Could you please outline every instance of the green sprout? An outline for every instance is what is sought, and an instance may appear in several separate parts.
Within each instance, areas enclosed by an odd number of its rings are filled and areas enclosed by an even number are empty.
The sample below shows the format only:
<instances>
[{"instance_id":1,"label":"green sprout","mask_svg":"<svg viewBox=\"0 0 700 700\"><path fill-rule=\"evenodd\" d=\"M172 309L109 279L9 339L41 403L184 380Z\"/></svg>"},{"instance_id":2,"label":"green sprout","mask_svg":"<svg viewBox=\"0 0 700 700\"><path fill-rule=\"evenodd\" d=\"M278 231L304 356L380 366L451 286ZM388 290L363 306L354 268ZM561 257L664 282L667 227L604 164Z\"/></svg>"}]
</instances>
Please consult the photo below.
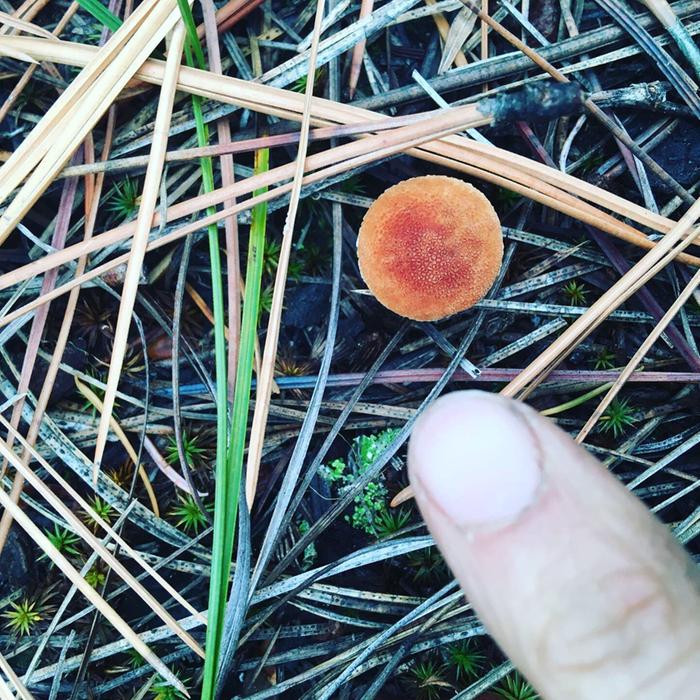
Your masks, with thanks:
<instances>
[{"instance_id":1,"label":"green sprout","mask_svg":"<svg viewBox=\"0 0 700 700\"><path fill-rule=\"evenodd\" d=\"M65 528L61 528L55 523L53 531L46 529L44 532L51 543L59 552L65 556L70 555L79 557L80 553L76 546L80 542L80 538L76 534ZM42 555L43 559L47 555Z\"/></svg>"},{"instance_id":2,"label":"green sprout","mask_svg":"<svg viewBox=\"0 0 700 700\"><path fill-rule=\"evenodd\" d=\"M605 348L603 348L596 357L594 367L597 370L605 370L614 368L616 358L615 353Z\"/></svg>"},{"instance_id":3,"label":"green sprout","mask_svg":"<svg viewBox=\"0 0 700 700\"><path fill-rule=\"evenodd\" d=\"M425 700L436 700L441 697L444 691L453 687L445 678L445 667L432 660L427 660L416 664L409 672L409 683L415 690L415 697Z\"/></svg>"},{"instance_id":4,"label":"green sprout","mask_svg":"<svg viewBox=\"0 0 700 700\"><path fill-rule=\"evenodd\" d=\"M623 434L627 428L631 427L637 422L636 413L636 409L629 405L628 400L622 400L614 399L600 418L600 425L602 432L607 433L612 432L614 437L616 438Z\"/></svg>"},{"instance_id":5,"label":"green sprout","mask_svg":"<svg viewBox=\"0 0 700 700\"><path fill-rule=\"evenodd\" d=\"M4 626L10 629L12 633L21 637L29 635L42 619L43 613L39 601L30 599L25 597L20 603L11 602L10 605L12 609L1 614L9 620Z\"/></svg>"},{"instance_id":6,"label":"green sprout","mask_svg":"<svg viewBox=\"0 0 700 700\"><path fill-rule=\"evenodd\" d=\"M294 92L301 93L305 93L307 85L308 79L308 75L303 75L296 80L293 84L291 88ZM322 80L324 76L324 68L323 67L316 69L314 77L314 86L316 87Z\"/></svg>"},{"instance_id":7,"label":"green sprout","mask_svg":"<svg viewBox=\"0 0 700 700\"><path fill-rule=\"evenodd\" d=\"M411 512L403 507L399 509L385 509L377 514L374 524L374 533L378 539L385 539L395 535L407 525L411 516Z\"/></svg>"},{"instance_id":8,"label":"green sprout","mask_svg":"<svg viewBox=\"0 0 700 700\"><path fill-rule=\"evenodd\" d=\"M265 240L263 252L263 272L271 277L275 275L279 262L279 258L281 250L281 244L276 240L269 238Z\"/></svg>"},{"instance_id":9,"label":"green sprout","mask_svg":"<svg viewBox=\"0 0 700 700\"><path fill-rule=\"evenodd\" d=\"M114 511L113 507L103 499L96 495L90 503L92 509L102 520L108 524L112 522ZM86 511L82 511L82 519L93 531L97 531L100 528L98 522L93 518L92 514Z\"/></svg>"},{"instance_id":10,"label":"green sprout","mask_svg":"<svg viewBox=\"0 0 700 700\"><path fill-rule=\"evenodd\" d=\"M572 280L563 287L563 291L570 304L574 306L582 306L586 304L587 289L583 284L576 281L577 280Z\"/></svg>"},{"instance_id":11,"label":"green sprout","mask_svg":"<svg viewBox=\"0 0 700 700\"><path fill-rule=\"evenodd\" d=\"M195 469L201 466L202 458L206 451L204 448L199 445L199 435L191 436L186 430L182 430L182 442L184 455L187 466L191 469ZM165 450L165 458L168 463L172 465L179 464L179 455L177 446L177 442L174 436L169 436L168 440L168 444Z\"/></svg>"},{"instance_id":12,"label":"green sprout","mask_svg":"<svg viewBox=\"0 0 700 700\"><path fill-rule=\"evenodd\" d=\"M499 687L494 689L494 692L505 700L538 700L539 696L530 684L515 671L513 674L506 677Z\"/></svg>"},{"instance_id":13,"label":"green sprout","mask_svg":"<svg viewBox=\"0 0 700 700\"><path fill-rule=\"evenodd\" d=\"M128 659L128 664L130 668L135 669L145 666L145 660L136 649L130 648L126 652Z\"/></svg>"},{"instance_id":14,"label":"green sprout","mask_svg":"<svg viewBox=\"0 0 700 700\"><path fill-rule=\"evenodd\" d=\"M318 275L324 273L328 267L330 256L329 250L313 243L305 243L304 245L297 248L297 252L301 257L303 268L309 275Z\"/></svg>"},{"instance_id":15,"label":"green sprout","mask_svg":"<svg viewBox=\"0 0 700 700\"><path fill-rule=\"evenodd\" d=\"M340 187L341 191L348 194L363 195L366 193L366 185L358 174L353 176L346 178L342 183Z\"/></svg>"},{"instance_id":16,"label":"green sprout","mask_svg":"<svg viewBox=\"0 0 700 700\"><path fill-rule=\"evenodd\" d=\"M313 541L305 547L302 558L301 567L301 571L306 571L312 567L316 560L318 555L315 543ZM310 524L307 520L303 519L298 524L298 530L300 535L303 536L310 528Z\"/></svg>"},{"instance_id":17,"label":"green sprout","mask_svg":"<svg viewBox=\"0 0 700 700\"><path fill-rule=\"evenodd\" d=\"M287 271L287 275L289 279L296 281L300 280L301 277L304 273L304 261L300 259L292 254L289 261Z\"/></svg>"},{"instance_id":18,"label":"green sprout","mask_svg":"<svg viewBox=\"0 0 700 700\"><path fill-rule=\"evenodd\" d=\"M191 532L198 533L200 529L208 524L208 520L206 516L200 509L197 503L191 494L188 493L183 496L178 494L178 504L170 511L170 515L180 518L175 525L180 526L187 532ZM213 506L209 504L205 504L206 511L212 512Z\"/></svg>"},{"instance_id":19,"label":"green sprout","mask_svg":"<svg viewBox=\"0 0 700 700\"><path fill-rule=\"evenodd\" d=\"M466 681L476 678L485 664L486 658L476 647L472 639L468 639L448 647L447 651L449 662L455 670L455 674L458 682Z\"/></svg>"},{"instance_id":20,"label":"green sprout","mask_svg":"<svg viewBox=\"0 0 700 700\"><path fill-rule=\"evenodd\" d=\"M154 700L182 700L188 697L160 676L157 676L150 689L150 697ZM183 684L189 681L189 679L184 679ZM179 677L178 673L174 674Z\"/></svg>"},{"instance_id":21,"label":"green sprout","mask_svg":"<svg viewBox=\"0 0 700 700\"><path fill-rule=\"evenodd\" d=\"M123 220L130 218L136 214L140 205L140 195L138 182L127 176L120 182L114 184L113 186L106 205L107 210L115 214L118 219Z\"/></svg>"},{"instance_id":22,"label":"green sprout","mask_svg":"<svg viewBox=\"0 0 700 700\"><path fill-rule=\"evenodd\" d=\"M272 303L274 291L273 284L268 285L260 291L258 314L258 322L264 313L270 313L272 307Z\"/></svg>"},{"instance_id":23,"label":"green sprout","mask_svg":"<svg viewBox=\"0 0 700 700\"><path fill-rule=\"evenodd\" d=\"M85 574L85 580L92 588L97 589L102 587L106 581L106 574L98 564L96 564Z\"/></svg>"}]
</instances>

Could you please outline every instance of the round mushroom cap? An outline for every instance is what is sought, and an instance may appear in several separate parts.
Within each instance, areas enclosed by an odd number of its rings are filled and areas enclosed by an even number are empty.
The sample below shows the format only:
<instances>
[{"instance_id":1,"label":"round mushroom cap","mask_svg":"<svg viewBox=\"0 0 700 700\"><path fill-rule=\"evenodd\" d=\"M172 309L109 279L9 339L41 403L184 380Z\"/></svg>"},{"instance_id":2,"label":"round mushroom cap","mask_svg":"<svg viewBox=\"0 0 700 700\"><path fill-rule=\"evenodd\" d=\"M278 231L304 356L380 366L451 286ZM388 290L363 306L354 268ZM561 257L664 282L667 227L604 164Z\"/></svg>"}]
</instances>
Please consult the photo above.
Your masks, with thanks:
<instances>
[{"instance_id":1,"label":"round mushroom cap","mask_svg":"<svg viewBox=\"0 0 700 700\"><path fill-rule=\"evenodd\" d=\"M406 180L386 190L369 208L360 227L357 244L359 266L363 278L378 301L399 315L419 321L437 320L469 308L482 299L493 283L499 271L503 255L503 245L500 221L489 200L473 186L458 179L442 176L423 176Z\"/></svg>"}]
</instances>

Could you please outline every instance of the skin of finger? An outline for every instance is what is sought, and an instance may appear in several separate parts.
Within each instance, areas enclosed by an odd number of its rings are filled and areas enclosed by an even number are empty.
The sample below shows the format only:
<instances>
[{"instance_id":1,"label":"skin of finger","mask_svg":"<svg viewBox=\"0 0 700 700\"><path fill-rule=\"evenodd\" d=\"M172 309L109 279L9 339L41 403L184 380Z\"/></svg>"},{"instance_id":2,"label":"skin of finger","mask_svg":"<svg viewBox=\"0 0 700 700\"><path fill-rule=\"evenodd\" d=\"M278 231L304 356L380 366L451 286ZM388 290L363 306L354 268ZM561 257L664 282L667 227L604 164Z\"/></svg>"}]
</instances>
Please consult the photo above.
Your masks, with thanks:
<instances>
[{"instance_id":1,"label":"skin of finger","mask_svg":"<svg viewBox=\"0 0 700 700\"><path fill-rule=\"evenodd\" d=\"M479 392L468 392L456 411L454 401L443 411L439 401L418 421L409 446L409 473L421 513L449 565L494 638L546 698L574 700L578 698L651 698L658 700L692 696L700 684L700 594L696 567L663 526L602 466L555 425L526 406ZM502 401L507 410L516 411L529 427L544 476L535 500L513 522L466 530L454 524L424 490L420 478L421 470L431 468L430 459L436 440L448 440L469 460L469 447L464 426L483 401Z\"/></svg>"}]
</instances>

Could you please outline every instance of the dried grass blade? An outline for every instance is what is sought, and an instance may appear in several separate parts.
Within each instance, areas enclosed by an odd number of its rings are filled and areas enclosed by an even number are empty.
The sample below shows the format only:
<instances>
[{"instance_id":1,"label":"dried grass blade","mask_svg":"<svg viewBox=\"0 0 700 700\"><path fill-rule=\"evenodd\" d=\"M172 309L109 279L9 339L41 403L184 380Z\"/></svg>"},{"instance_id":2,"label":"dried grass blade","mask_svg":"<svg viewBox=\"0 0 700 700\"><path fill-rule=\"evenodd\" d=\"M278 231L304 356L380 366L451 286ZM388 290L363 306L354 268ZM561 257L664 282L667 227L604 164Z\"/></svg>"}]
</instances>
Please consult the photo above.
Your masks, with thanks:
<instances>
[{"instance_id":1,"label":"dried grass blade","mask_svg":"<svg viewBox=\"0 0 700 700\"><path fill-rule=\"evenodd\" d=\"M134 449L123 430L114 416L110 415L110 424L114 433L118 438L127 453L134 464L137 465L138 457ZM150 481L146 472L142 465L138 464L138 473L145 488L155 516L160 518L160 512L156 496ZM95 408L98 412L103 413L103 403L95 393L75 375L74 380L79 391Z\"/></svg>"},{"instance_id":2,"label":"dried grass blade","mask_svg":"<svg viewBox=\"0 0 700 700\"><path fill-rule=\"evenodd\" d=\"M452 135L427 144L411 151L411 155L433 162L440 162L448 167L460 169L459 164L476 164L469 172L477 177L484 178L483 168L488 167L490 172L505 174L515 182L524 182L524 176L528 176L527 186L532 187L538 180L554 185L556 191L582 198L657 231L664 233L671 229L674 222L620 197L570 175L505 150L473 142L463 137ZM191 93L298 121L303 108L302 97L296 93L227 77L217 77L207 72L183 67L180 73L179 88ZM36 58L80 65L89 62L92 47L25 37L13 37L6 40L10 46L20 49ZM349 124L376 120L382 116L374 112L314 97L313 102L313 117L316 124L342 123ZM148 60L136 75L145 81L158 83L162 80L163 62ZM561 206L558 196L547 198L547 205L578 218L578 201L569 197L570 205L565 209ZM608 221L594 223L610 233L616 227L630 231L610 216ZM478 154L482 160L474 160ZM525 196L533 196L526 191Z\"/></svg>"},{"instance_id":3,"label":"dried grass blade","mask_svg":"<svg viewBox=\"0 0 700 700\"><path fill-rule=\"evenodd\" d=\"M83 540L106 562L161 620L197 654L203 658L203 652L194 639L182 629L178 623L121 563L92 533L65 503L27 465L21 465L21 472L30 483ZM136 552L80 495L32 448L32 455L89 516L103 528L123 549L132 558L179 603L203 621L201 615ZM8 426L6 420L0 416L0 422Z\"/></svg>"},{"instance_id":4,"label":"dried grass blade","mask_svg":"<svg viewBox=\"0 0 700 700\"><path fill-rule=\"evenodd\" d=\"M182 683L139 637L105 600L84 580L65 557L51 543L48 539L24 512L20 507L13 503L6 492L0 488L0 505L11 511L14 519L27 534L61 571L81 592L89 601L154 669L185 695L189 697L186 689ZM9 450L0 441L0 454L10 461L16 460L15 467L21 469L21 464Z\"/></svg>"},{"instance_id":5,"label":"dried grass blade","mask_svg":"<svg viewBox=\"0 0 700 700\"><path fill-rule=\"evenodd\" d=\"M449 69L464 44L472 33L476 24L477 16L472 12L466 8L462 8L457 14L453 20L449 30L438 69L439 74L443 73Z\"/></svg>"},{"instance_id":6,"label":"dried grass blade","mask_svg":"<svg viewBox=\"0 0 700 700\"><path fill-rule=\"evenodd\" d=\"M352 100L354 96L360 76L367 39L363 37L355 46L352 53L351 64L348 85L348 89L349 99ZM362 0L359 13L359 21L371 14L374 4L374 0ZM311 75L307 74L310 80Z\"/></svg>"},{"instance_id":7,"label":"dried grass blade","mask_svg":"<svg viewBox=\"0 0 700 700\"><path fill-rule=\"evenodd\" d=\"M19 425L25 401L24 397L29 388L49 312L50 302L40 306L32 321L22 366L17 392L22 397L14 404L11 416L11 423L14 429ZM72 212L73 204L77 189L77 178L67 180L63 185L52 241L52 247L59 249L64 247ZM3 548L12 522L9 512L5 511L0 519L0 552ZM57 276L57 270L48 271L42 281L40 296L54 289ZM15 477L10 496L18 504L22 488L22 478ZM8 449L12 449L13 435L9 434L6 442ZM5 474L7 462L3 459L1 473Z\"/></svg>"},{"instance_id":8,"label":"dried grass blade","mask_svg":"<svg viewBox=\"0 0 700 700\"><path fill-rule=\"evenodd\" d=\"M133 310L137 293L150 230L157 202L160 180L162 175L179 69L185 37L184 23L179 22L173 31L163 81L159 98L149 163L144 181L142 197L125 277L116 327L112 354L95 448L93 481L96 482L106 443L115 399L127 345Z\"/></svg>"},{"instance_id":9,"label":"dried grass blade","mask_svg":"<svg viewBox=\"0 0 700 700\"><path fill-rule=\"evenodd\" d=\"M29 34L55 40L55 37L48 31L34 24L15 17L5 12L0 11L0 24Z\"/></svg>"},{"instance_id":10,"label":"dried grass blade","mask_svg":"<svg viewBox=\"0 0 700 700\"><path fill-rule=\"evenodd\" d=\"M24 684L14 672L11 666L4 656L0 653L0 668L14 686L21 700L34 700L34 696L30 693ZM8 697L12 700L15 700L15 695L11 693Z\"/></svg>"},{"instance_id":11,"label":"dried grass blade","mask_svg":"<svg viewBox=\"0 0 700 700\"><path fill-rule=\"evenodd\" d=\"M638 349L622 371L619 376L576 437L577 442L583 442L605 411L654 344L665 330L682 307L689 299L700 284L700 270L693 277Z\"/></svg>"},{"instance_id":12,"label":"dried grass blade","mask_svg":"<svg viewBox=\"0 0 700 700\"><path fill-rule=\"evenodd\" d=\"M178 13L172 9L174 0L147 0L97 54L93 62L76 78L8 160L0 169L0 202L4 201L23 179L27 178L0 218L0 242L4 241L17 223L43 192L139 67L145 61L177 19ZM146 17L138 23L132 37L130 30L122 34L141 11Z\"/></svg>"},{"instance_id":13,"label":"dried grass blade","mask_svg":"<svg viewBox=\"0 0 700 700\"><path fill-rule=\"evenodd\" d=\"M528 384L537 378L541 379L575 348L580 341L607 317L611 311L619 307L634 291L675 257L679 251L688 246L694 240L694 235L686 236L700 215L700 199L684 214L672 230L627 273L605 293L552 344L515 379L506 386L501 393L507 396L515 396L524 390Z\"/></svg>"}]
</instances>

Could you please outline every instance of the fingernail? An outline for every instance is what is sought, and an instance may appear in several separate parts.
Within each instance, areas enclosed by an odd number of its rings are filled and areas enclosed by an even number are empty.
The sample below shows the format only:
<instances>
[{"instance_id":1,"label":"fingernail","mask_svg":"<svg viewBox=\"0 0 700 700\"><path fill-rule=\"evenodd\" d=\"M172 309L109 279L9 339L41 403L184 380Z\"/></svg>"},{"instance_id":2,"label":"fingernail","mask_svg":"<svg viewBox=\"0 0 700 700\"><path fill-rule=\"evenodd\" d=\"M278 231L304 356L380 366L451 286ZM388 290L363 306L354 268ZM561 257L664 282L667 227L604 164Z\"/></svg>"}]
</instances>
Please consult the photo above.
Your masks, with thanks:
<instances>
[{"instance_id":1,"label":"fingernail","mask_svg":"<svg viewBox=\"0 0 700 700\"><path fill-rule=\"evenodd\" d=\"M509 401L494 395L476 391L453 392L441 398L417 420L409 446L408 457L410 475L415 487L460 528L471 528L508 524L514 520L536 500L542 477L539 445L526 421Z\"/></svg>"}]
</instances>

